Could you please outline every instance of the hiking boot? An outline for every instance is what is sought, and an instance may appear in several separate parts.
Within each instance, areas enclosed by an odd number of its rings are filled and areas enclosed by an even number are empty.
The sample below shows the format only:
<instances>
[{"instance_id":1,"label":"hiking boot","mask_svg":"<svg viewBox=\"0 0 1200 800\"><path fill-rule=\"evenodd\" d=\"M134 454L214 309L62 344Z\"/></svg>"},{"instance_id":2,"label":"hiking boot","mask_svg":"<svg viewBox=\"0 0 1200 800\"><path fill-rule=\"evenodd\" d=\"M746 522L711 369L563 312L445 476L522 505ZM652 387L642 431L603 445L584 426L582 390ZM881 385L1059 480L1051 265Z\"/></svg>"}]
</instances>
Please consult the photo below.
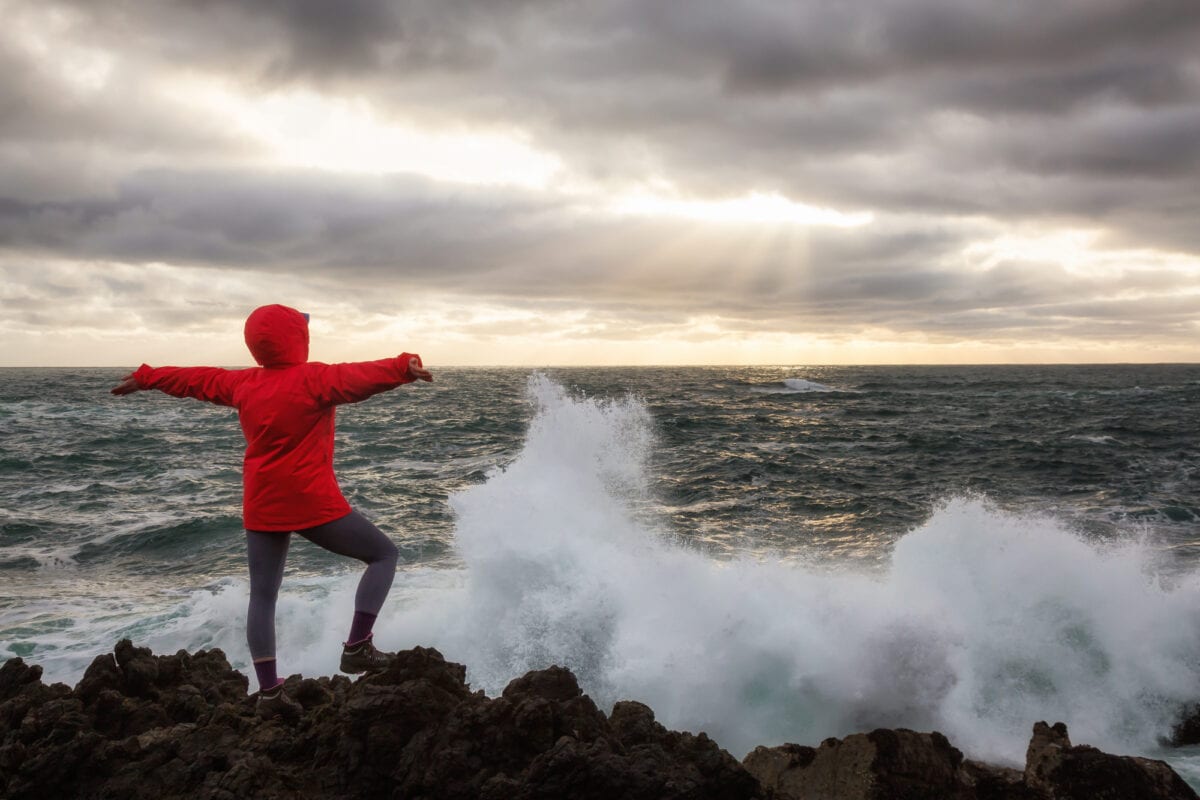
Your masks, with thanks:
<instances>
[{"instance_id":1,"label":"hiking boot","mask_svg":"<svg viewBox=\"0 0 1200 800\"><path fill-rule=\"evenodd\" d=\"M345 673L354 674L370 671L376 671L384 669L390 664L394 657L393 653L380 652L372 644L373 635L368 635L366 639L354 644L345 643L340 663L340 670Z\"/></svg>"},{"instance_id":2,"label":"hiking boot","mask_svg":"<svg viewBox=\"0 0 1200 800\"><path fill-rule=\"evenodd\" d=\"M257 716L264 719L283 719L289 721L294 721L299 718L303 710L302 705L287 695L283 689L283 682L281 679L272 689L262 690L258 693L255 711Z\"/></svg>"}]
</instances>

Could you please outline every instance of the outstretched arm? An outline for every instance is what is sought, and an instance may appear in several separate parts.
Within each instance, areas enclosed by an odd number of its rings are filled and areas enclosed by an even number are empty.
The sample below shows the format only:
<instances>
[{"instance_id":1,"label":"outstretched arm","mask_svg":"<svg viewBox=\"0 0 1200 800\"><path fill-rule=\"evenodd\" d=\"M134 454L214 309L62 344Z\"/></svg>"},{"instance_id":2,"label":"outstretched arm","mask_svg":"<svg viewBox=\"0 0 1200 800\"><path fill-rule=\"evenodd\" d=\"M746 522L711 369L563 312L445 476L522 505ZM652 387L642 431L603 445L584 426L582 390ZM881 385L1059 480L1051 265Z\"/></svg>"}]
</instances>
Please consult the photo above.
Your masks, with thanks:
<instances>
[{"instance_id":1,"label":"outstretched arm","mask_svg":"<svg viewBox=\"0 0 1200 800\"><path fill-rule=\"evenodd\" d=\"M357 402L376 394L416 380L431 382L433 378L432 373L425 369L419 355L403 353L398 357L366 362L359 362L324 365L320 371L314 374L313 390L319 401L328 405L334 405Z\"/></svg>"},{"instance_id":2,"label":"outstretched arm","mask_svg":"<svg viewBox=\"0 0 1200 800\"><path fill-rule=\"evenodd\" d=\"M111 393L115 395L125 395L133 393L141 389L132 372L123 377L122 382L111 390Z\"/></svg>"},{"instance_id":3,"label":"outstretched arm","mask_svg":"<svg viewBox=\"0 0 1200 800\"><path fill-rule=\"evenodd\" d=\"M241 381L246 371L209 367L167 367L153 368L144 364L138 370L126 376L120 384L110 391L116 395L123 395L146 389L156 389L177 397L189 397L221 405L232 406L234 390Z\"/></svg>"},{"instance_id":4,"label":"outstretched arm","mask_svg":"<svg viewBox=\"0 0 1200 800\"><path fill-rule=\"evenodd\" d=\"M419 380L427 382L433 382L433 377L431 372L422 367L420 356L414 356L409 358L409 371L410 375Z\"/></svg>"}]
</instances>

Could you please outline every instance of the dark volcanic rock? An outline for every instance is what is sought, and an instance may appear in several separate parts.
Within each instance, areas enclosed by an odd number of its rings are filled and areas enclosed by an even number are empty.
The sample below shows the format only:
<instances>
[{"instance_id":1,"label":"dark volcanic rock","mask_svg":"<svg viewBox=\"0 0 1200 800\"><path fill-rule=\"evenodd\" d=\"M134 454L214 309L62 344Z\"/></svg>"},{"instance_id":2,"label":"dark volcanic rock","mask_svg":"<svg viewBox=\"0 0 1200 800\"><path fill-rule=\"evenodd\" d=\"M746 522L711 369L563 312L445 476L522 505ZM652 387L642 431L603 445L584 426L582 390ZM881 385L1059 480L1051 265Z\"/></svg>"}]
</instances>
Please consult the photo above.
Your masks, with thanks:
<instances>
[{"instance_id":1,"label":"dark volcanic rock","mask_svg":"<svg viewBox=\"0 0 1200 800\"><path fill-rule=\"evenodd\" d=\"M1114 756L1086 746L1072 747L1062 722L1051 727L1040 721L1035 725L1024 772L967 760L939 733L924 734L905 730L882 730L824 741L818 749L791 744L772 748L760 747L747 756L743 765L760 781L769 800L817 800L822 797L843 800L1080 800L1188 800L1197 796L1166 763L1142 758Z\"/></svg>"},{"instance_id":2,"label":"dark volcanic rock","mask_svg":"<svg viewBox=\"0 0 1200 800\"><path fill-rule=\"evenodd\" d=\"M880 729L867 734L854 734L843 739L829 738L816 749L794 745L772 748L759 747L746 757L744 764L776 798L804 800L835 797L868 800L888 800L892 798L941 798L955 800L975 797L974 790L962 774L963 756L939 733L919 733L903 729L894 730Z\"/></svg>"},{"instance_id":3,"label":"dark volcanic rock","mask_svg":"<svg viewBox=\"0 0 1200 800\"><path fill-rule=\"evenodd\" d=\"M0 796L12 799L58 797L119 798L356 798L361 797L539 799L761 798L758 782L705 735L670 732L657 723L649 708L635 703L618 704L611 721L582 693L572 672L556 666L515 679L497 699L469 690L463 665L446 662L438 651L421 647L399 653L390 668L353 682L344 677L287 680L284 689L304 707L295 723L258 720L245 678L231 668L220 650L158 657L124 639L111 655L96 657L75 689L41 683L41 669L14 658L0 667Z\"/></svg>"},{"instance_id":4,"label":"dark volcanic rock","mask_svg":"<svg viewBox=\"0 0 1200 800\"><path fill-rule=\"evenodd\" d=\"M1065 724L1057 723L1053 726L1038 721L1028 750L1025 777L1025 784L1058 800L1154 800L1158 798L1195 798L1197 794L1164 762L1145 758L1113 756L1088 746L1071 746Z\"/></svg>"},{"instance_id":5,"label":"dark volcanic rock","mask_svg":"<svg viewBox=\"0 0 1200 800\"><path fill-rule=\"evenodd\" d=\"M1174 730L1171 739L1171 744L1178 746L1183 746L1200 744L1200 704L1193 704L1181 710L1181 718Z\"/></svg>"},{"instance_id":6,"label":"dark volcanic rock","mask_svg":"<svg viewBox=\"0 0 1200 800\"><path fill-rule=\"evenodd\" d=\"M515 678L496 699L469 690L463 665L446 662L438 651L420 647L400 653L387 669L352 682L345 677L288 678L284 687L304 710L291 722L257 719L244 676L232 670L221 650L158 656L123 639L111 655L97 656L75 688L41 683L41 669L14 658L0 666L0 797L13 800L71 797L106 799L362 798L371 797L507 800L789 800L796 797L829 800L1056 800L1120 798L1160 800L1197 797L1164 762L1111 756L1089 747L1072 747L1064 726L1036 725L1025 772L968 761L941 734L885 729L826 741L816 748L793 745L756 749L741 765L704 734L669 731L657 722L649 706L620 701L607 717L579 687L571 671L554 666Z\"/></svg>"}]
</instances>

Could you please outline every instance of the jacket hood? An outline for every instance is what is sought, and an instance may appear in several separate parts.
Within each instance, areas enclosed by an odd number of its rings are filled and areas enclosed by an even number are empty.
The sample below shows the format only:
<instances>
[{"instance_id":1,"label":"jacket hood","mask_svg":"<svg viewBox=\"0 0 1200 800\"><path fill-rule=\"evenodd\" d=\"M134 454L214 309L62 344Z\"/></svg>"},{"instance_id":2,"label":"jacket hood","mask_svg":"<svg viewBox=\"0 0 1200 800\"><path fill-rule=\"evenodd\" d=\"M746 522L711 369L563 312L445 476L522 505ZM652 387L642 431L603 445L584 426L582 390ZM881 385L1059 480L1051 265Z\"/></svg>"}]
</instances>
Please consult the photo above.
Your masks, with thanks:
<instances>
[{"instance_id":1,"label":"jacket hood","mask_svg":"<svg viewBox=\"0 0 1200 800\"><path fill-rule=\"evenodd\" d=\"M247 318L244 331L246 344L257 363L264 367L285 367L304 363L308 361L309 338L308 324L301 312L286 306L274 304L257 308Z\"/></svg>"}]
</instances>

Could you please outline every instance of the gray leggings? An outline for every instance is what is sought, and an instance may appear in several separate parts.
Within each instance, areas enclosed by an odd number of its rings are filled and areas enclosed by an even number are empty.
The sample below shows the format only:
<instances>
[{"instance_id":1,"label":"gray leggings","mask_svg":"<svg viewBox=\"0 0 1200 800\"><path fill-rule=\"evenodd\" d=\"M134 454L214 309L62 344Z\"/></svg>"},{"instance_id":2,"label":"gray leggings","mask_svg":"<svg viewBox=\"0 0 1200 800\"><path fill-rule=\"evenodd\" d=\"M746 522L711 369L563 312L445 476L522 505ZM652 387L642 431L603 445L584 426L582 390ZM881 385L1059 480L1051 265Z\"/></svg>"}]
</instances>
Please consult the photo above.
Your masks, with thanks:
<instances>
[{"instance_id":1,"label":"gray leggings","mask_svg":"<svg viewBox=\"0 0 1200 800\"><path fill-rule=\"evenodd\" d=\"M389 538L355 510L348 515L325 524L295 532L300 536L329 551L365 562L367 567L359 582L355 598L355 610L377 615L393 583L399 551ZM246 530L250 580L250 597L247 618L247 640L253 661L275 657L275 610L291 533Z\"/></svg>"}]
</instances>

